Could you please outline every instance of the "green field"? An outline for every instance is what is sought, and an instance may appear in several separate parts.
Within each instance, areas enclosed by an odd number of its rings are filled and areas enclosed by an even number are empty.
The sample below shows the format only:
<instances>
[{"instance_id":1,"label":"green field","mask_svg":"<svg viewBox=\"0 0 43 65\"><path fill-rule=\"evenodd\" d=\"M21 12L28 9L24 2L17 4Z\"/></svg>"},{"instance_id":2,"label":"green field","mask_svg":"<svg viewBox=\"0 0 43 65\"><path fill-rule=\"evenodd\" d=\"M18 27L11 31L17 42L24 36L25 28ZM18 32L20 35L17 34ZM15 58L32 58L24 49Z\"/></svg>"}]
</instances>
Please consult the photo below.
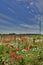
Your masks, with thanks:
<instances>
[{"instance_id":1,"label":"green field","mask_svg":"<svg viewBox=\"0 0 43 65\"><path fill-rule=\"evenodd\" d=\"M9 36L7 36L3 38L3 36L1 37L0 44L0 65L43 65L43 36L41 35L25 35L19 36L21 35L17 36L16 36L12 35L14 36L9 38ZM10 38L11 38L11 39L10 40ZM4 41L4 42L3 43L3 41Z\"/></svg>"}]
</instances>

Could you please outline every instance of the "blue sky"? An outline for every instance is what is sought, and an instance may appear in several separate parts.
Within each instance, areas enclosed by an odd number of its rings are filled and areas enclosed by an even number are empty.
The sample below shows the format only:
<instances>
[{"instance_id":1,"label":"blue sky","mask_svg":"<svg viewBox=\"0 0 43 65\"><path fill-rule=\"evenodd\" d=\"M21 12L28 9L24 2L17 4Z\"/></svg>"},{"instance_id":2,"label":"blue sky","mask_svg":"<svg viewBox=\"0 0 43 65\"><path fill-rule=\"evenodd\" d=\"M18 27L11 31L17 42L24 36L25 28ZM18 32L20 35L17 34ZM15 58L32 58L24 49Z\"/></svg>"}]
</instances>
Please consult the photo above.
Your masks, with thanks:
<instances>
[{"instance_id":1,"label":"blue sky","mask_svg":"<svg viewBox=\"0 0 43 65\"><path fill-rule=\"evenodd\" d=\"M43 35L43 0L0 0L0 33L19 33L17 34L22 33L40 33L40 25L39 27L40 20L41 22L41 32Z\"/></svg>"}]
</instances>

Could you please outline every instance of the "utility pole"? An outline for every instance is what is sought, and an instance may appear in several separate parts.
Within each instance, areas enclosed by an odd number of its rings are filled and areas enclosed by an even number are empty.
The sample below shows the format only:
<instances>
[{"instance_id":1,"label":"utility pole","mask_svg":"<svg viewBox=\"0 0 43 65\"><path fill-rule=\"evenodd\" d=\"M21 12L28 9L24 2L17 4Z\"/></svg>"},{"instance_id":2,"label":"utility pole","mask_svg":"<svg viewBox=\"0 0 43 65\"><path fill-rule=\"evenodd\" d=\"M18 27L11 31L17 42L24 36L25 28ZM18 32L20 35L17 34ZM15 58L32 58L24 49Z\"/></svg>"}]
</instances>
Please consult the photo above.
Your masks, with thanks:
<instances>
[{"instance_id":1,"label":"utility pole","mask_svg":"<svg viewBox=\"0 0 43 65\"><path fill-rule=\"evenodd\" d=\"M41 36L41 16L38 16L39 26L39 33Z\"/></svg>"},{"instance_id":2,"label":"utility pole","mask_svg":"<svg viewBox=\"0 0 43 65\"><path fill-rule=\"evenodd\" d=\"M39 24L39 35L41 38L41 23L42 19L40 15L38 18Z\"/></svg>"},{"instance_id":3,"label":"utility pole","mask_svg":"<svg viewBox=\"0 0 43 65\"><path fill-rule=\"evenodd\" d=\"M41 21L39 19L39 33L41 36Z\"/></svg>"}]
</instances>

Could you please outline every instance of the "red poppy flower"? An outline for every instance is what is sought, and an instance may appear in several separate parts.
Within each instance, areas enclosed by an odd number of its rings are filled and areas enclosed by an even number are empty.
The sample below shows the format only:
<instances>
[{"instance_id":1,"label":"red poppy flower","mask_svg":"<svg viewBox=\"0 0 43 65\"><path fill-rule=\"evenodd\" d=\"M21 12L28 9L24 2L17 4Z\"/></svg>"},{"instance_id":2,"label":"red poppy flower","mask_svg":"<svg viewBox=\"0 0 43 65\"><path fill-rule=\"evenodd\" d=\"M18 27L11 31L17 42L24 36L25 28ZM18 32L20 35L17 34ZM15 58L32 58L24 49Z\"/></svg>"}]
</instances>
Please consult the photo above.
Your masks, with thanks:
<instances>
[{"instance_id":1,"label":"red poppy flower","mask_svg":"<svg viewBox=\"0 0 43 65\"><path fill-rule=\"evenodd\" d=\"M25 50L29 50L28 46L27 48L26 46Z\"/></svg>"},{"instance_id":2,"label":"red poppy flower","mask_svg":"<svg viewBox=\"0 0 43 65\"><path fill-rule=\"evenodd\" d=\"M11 57L16 58L16 56L14 52L13 51L10 55Z\"/></svg>"},{"instance_id":3,"label":"red poppy flower","mask_svg":"<svg viewBox=\"0 0 43 65\"><path fill-rule=\"evenodd\" d=\"M15 46L11 45L12 48L15 48L13 47Z\"/></svg>"},{"instance_id":4,"label":"red poppy flower","mask_svg":"<svg viewBox=\"0 0 43 65\"><path fill-rule=\"evenodd\" d=\"M18 49L20 48L16 48L16 51L20 50Z\"/></svg>"},{"instance_id":5,"label":"red poppy flower","mask_svg":"<svg viewBox=\"0 0 43 65\"><path fill-rule=\"evenodd\" d=\"M20 40L26 41L28 39L24 37Z\"/></svg>"},{"instance_id":6,"label":"red poppy flower","mask_svg":"<svg viewBox=\"0 0 43 65\"><path fill-rule=\"evenodd\" d=\"M17 56L17 59L20 60L21 58L21 56Z\"/></svg>"},{"instance_id":7,"label":"red poppy flower","mask_svg":"<svg viewBox=\"0 0 43 65\"><path fill-rule=\"evenodd\" d=\"M29 47L30 50L32 48L32 44L30 44Z\"/></svg>"},{"instance_id":8,"label":"red poppy flower","mask_svg":"<svg viewBox=\"0 0 43 65\"><path fill-rule=\"evenodd\" d=\"M8 44L6 44L6 46L11 46Z\"/></svg>"}]
</instances>

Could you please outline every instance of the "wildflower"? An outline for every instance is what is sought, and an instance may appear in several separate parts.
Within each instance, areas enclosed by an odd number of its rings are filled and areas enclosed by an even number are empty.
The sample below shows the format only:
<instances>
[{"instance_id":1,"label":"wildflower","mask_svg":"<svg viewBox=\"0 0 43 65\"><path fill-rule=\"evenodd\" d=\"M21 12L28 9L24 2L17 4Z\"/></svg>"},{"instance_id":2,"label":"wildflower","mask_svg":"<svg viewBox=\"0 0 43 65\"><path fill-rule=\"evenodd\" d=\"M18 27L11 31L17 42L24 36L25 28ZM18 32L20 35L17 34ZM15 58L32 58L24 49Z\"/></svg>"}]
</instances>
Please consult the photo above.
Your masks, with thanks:
<instances>
[{"instance_id":1,"label":"wildflower","mask_svg":"<svg viewBox=\"0 0 43 65\"><path fill-rule=\"evenodd\" d=\"M21 56L17 56L17 59L20 60L21 58Z\"/></svg>"},{"instance_id":2,"label":"wildflower","mask_svg":"<svg viewBox=\"0 0 43 65\"><path fill-rule=\"evenodd\" d=\"M26 41L28 39L24 37L24 38L21 39L24 41Z\"/></svg>"},{"instance_id":3,"label":"wildflower","mask_svg":"<svg viewBox=\"0 0 43 65\"><path fill-rule=\"evenodd\" d=\"M28 46L27 48L26 46L25 50L29 50Z\"/></svg>"},{"instance_id":4,"label":"wildflower","mask_svg":"<svg viewBox=\"0 0 43 65\"><path fill-rule=\"evenodd\" d=\"M16 51L20 50L18 49L20 48L16 48Z\"/></svg>"},{"instance_id":5,"label":"wildflower","mask_svg":"<svg viewBox=\"0 0 43 65\"><path fill-rule=\"evenodd\" d=\"M6 46L11 46L8 44L6 44Z\"/></svg>"},{"instance_id":6,"label":"wildflower","mask_svg":"<svg viewBox=\"0 0 43 65\"><path fill-rule=\"evenodd\" d=\"M32 48L32 44L30 44L29 47L30 50Z\"/></svg>"},{"instance_id":7,"label":"wildflower","mask_svg":"<svg viewBox=\"0 0 43 65\"><path fill-rule=\"evenodd\" d=\"M11 57L16 58L16 56L14 52L13 51L10 55Z\"/></svg>"},{"instance_id":8,"label":"wildflower","mask_svg":"<svg viewBox=\"0 0 43 65\"><path fill-rule=\"evenodd\" d=\"M15 46L11 45L12 48L15 48L13 47Z\"/></svg>"}]
</instances>

